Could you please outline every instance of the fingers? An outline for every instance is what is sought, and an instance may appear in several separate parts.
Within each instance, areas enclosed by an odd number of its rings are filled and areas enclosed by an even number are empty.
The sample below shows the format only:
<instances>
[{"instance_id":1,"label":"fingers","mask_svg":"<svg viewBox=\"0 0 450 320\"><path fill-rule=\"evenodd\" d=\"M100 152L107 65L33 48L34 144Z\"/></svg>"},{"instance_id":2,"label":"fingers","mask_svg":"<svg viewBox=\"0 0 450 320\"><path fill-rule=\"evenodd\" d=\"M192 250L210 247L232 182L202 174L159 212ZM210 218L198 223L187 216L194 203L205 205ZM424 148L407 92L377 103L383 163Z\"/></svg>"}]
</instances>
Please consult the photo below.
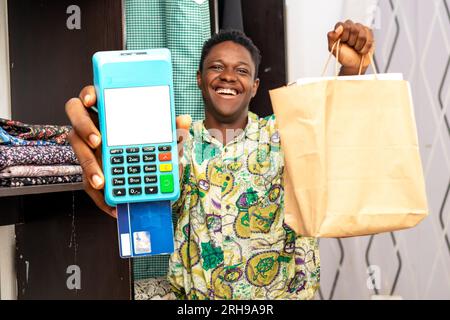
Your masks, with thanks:
<instances>
[{"instance_id":1,"label":"fingers","mask_svg":"<svg viewBox=\"0 0 450 320\"><path fill-rule=\"evenodd\" d=\"M69 135L69 141L72 146L81 166L83 170L83 177L84 189L93 200L98 207L109 215L116 218L117 216L116 209L109 206L105 202L103 193L101 190L104 186L104 177L93 152L77 135L73 129Z\"/></svg>"},{"instance_id":2,"label":"fingers","mask_svg":"<svg viewBox=\"0 0 450 320\"><path fill-rule=\"evenodd\" d=\"M337 23L333 31L328 32L327 36L328 40L328 49L331 53L332 48L335 43L341 36L344 29L342 23Z\"/></svg>"},{"instance_id":3,"label":"fingers","mask_svg":"<svg viewBox=\"0 0 450 320\"><path fill-rule=\"evenodd\" d=\"M360 54L365 55L374 50L374 38L372 30L369 28L365 27L366 37L366 41L362 48L359 51Z\"/></svg>"},{"instance_id":4,"label":"fingers","mask_svg":"<svg viewBox=\"0 0 450 320\"><path fill-rule=\"evenodd\" d=\"M359 30L355 42L354 49L359 52L360 52L362 48L363 48L367 41L367 31L365 27L363 25Z\"/></svg>"},{"instance_id":5,"label":"fingers","mask_svg":"<svg viewBox=\"0 0 450 320\"><path fill-rule=\"evenodd\" d=\"M176 118L177 136L177 144L178 154L179 164L179 168L180 180L183 174L183 166L181 162L181 160L183 156L184 149L183 147L184 143L189 135L189 129L191 125L192 121L190 115L181 115Z\"/></svg>"},{"instance_id":6,"label":"fingers","mask_svg":"<svg viewBox=\"0 0 450 320\"><path fill-rule=\"evenodd\" d=\"M346 43L349 41L352 29L353 22L350 20L348 20L343 23L343 27L344 29L342 33L341 38L340 38L342 43Z\"/></svg>"},{"instance_id":7,"label":"fingers","mask_svg":"<svg viewBox=\"0 0 450 320\"><path fill-rule=\"evenodd\" d=\"M189 130L190 127L192 122L192 119L190 115L181 115L176 117L176 125L177 129L184 129Z\"/></svg>"},{"instance_id":8,"label":"fingers","mask_svg":"<svg viewBox=\"0 0 450 320\"><path fill-rule=\"evenodd\" d=\"M182 159L184 151L183 144L184 144L183 141L182 141L177 144L178 154L179 170L179 174L180 180L183 174L183 168Z\"/></svg>"},{"instance_id":9,"label":"fingers","mask_svg":"<svg viewBox=\"0 0 450 320\"><path fill-rule=\"evenodd\" d=\"M86 179L89 183L93 189L99 190L104 187L104 177L96 158L92 150L84 142L77 134L73 129L69 134L69 141L77 157Z\"/></svg>"},{"instance_id":10,"label":"fingers","mask_svg":"<svg viewBox=\"0 0 450 320\"><path fill-rule=\"evenodd\" d=\"M83 170L83 181L85 190L99 208L112 217L117 217L116 209L106 204L102 190L104 186L104 176L100 168L101 162L101 149L99 147L101 143L101 135L88 111L90 108L96 104L96 95L94 86L86 86L81 91L78 98L73 98L66 102L65 109L73 128L69 134L69 141L76 155Z\"/></svg>"},{"instance_id":11,"label":"fingers","mask_svg":"<svg viewBox=\"0 0 450 320\"><path fill-rule=\"evenodd\" d=\"M181 182L182 180L180 179L183 179L184 169L183 165L181 164L183 163L179 163L179 178Z\"/></svg>"},{"instance_id":12,"label":"fingers","mask_svg":"<svg viewBox=\"0 0 450 320\"><path fill-rule=\"evenodd\" d=\"M86 192L92 199L97 206L103 211L109 215L117 219L117 215L116 208L111 207L107 205L104 199L104 196L102 191L94 189L90 184L85 178L87 177L85 176L83 178L84 184L84 188Z\"/></svg>"},{"instance_id":13,"label":"fingers","mask_svg":"<svg viewBox=\"0 0 450 320\"><path fill-rule=\"evenodd\" d=\"M181 115L183 116L179 116L176 118L177 134L177 144L180 173L180 178L181 176L183 171L182 170L182 165L181 160L183 156L184 150L183 146L189 134L189 129L191 125L192 120L190 116L188 115Z\"/></svg>"},{"instance_id":14,"label":"fingers","mask_svg":"<svg viewBox=\"0 0 450 320\"><path fill-rule=\"evenodd\" d=\"M81 91L79 95L80 100L82 101L85 107L90 107L95 105L96 103L96 96L95 87L91 85L87 85L89 86L85 86Z\"/></svg>"},{"instance_id":15,"label":"fingers","mask_svg":"<svg viewBox=\"0 0 450 320\"><path fill-rule=\"evenodd\" d=\"M343 22L340 22L336 23L336 24L334 28L334 31L339 33L339 36L341 36L341 35L344 30L344 24Z\"/></svg>"},{"instance_id":16,"label":"fingers","mask_svg":"<svg viewBox=\"0 0 450 320\"><path fill-rule=\"evenodd\" d=\"M373 33L371 29L359 23L355 23L350 20L344 22L340 22L335 25L335 30L328 33L328 45L330 50L335 42L340 39L342 44L346 44L350 47L354 49L358 54L364 55L368 53L373 50L374 44L374 38Z\"/></svg>"},{"instance_id":17,"label":"fingers","mask_svg":"<svg viewBox=\"0 0 450 320\"><path fill-rule=\"evenodd\" d=\"M79 137L87 144L92 148L96 148L100 145L101 139L100 133L91 118L85 107L82 102L79 98L73 98L66 102L65 109L66 113L71 123L73 128L77 135Z\"/></svg>"},{"instance_id":18,"label":"fingers","mask_svg":"<svg viewBox=\"0 0 450 320\"><path fill-rule=\"evenodd\" d=\"M349 34L349 38L347 42L347 43L349 46L354 48L358 40L358 38L360 30L359 26L356 24L352 24L350 28L351 28Z\"/></svg>"},{"instance_id":19,"label":"fingers","mask_svg":"<svg viewBox=\"0 0 450 320\"><path fill-rule=\"evenodd\" d=\"M189 129L191 125L192 121L190 115L181 115L176 118L177 136L177 141L179 153L180 158L181 158L183 149L183 145L186 139L189 135Z\"/></svg>"},{"instance_id":20,"label":"fingers","mask_svg":"<svg viewBox=\"0 0 450 320\"><path fill-rule=\"evenodd\" d=\"M178 154L179 159L181 159L184 153L183 147L184 143L184 139L180 139L178 143L177 142Z\"/></svg>"}]
</instances>

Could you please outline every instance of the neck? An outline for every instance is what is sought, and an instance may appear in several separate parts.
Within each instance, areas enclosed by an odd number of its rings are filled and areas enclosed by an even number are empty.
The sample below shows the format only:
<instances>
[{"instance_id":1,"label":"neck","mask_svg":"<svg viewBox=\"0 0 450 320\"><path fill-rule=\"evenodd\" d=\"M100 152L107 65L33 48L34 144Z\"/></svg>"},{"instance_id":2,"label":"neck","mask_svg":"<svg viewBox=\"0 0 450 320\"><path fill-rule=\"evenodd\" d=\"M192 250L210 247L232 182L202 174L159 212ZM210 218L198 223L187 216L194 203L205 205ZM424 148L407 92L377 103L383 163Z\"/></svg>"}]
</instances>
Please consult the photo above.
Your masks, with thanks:
<instances>
[{"instance_id":1,"label":"neck","mask_svg":"<svg viewBox=\"0 0 450 320\"><path fill-rule=\"evenodd\" d=\"M225 145L242 132L245 128L247 124L248 120L248 112L244 112L234 119L222 119L218 117L207 111L205 111L205 117L204 124L206 128L210 133L210 134L224 145Z\"/></svg>"}]
</instances>

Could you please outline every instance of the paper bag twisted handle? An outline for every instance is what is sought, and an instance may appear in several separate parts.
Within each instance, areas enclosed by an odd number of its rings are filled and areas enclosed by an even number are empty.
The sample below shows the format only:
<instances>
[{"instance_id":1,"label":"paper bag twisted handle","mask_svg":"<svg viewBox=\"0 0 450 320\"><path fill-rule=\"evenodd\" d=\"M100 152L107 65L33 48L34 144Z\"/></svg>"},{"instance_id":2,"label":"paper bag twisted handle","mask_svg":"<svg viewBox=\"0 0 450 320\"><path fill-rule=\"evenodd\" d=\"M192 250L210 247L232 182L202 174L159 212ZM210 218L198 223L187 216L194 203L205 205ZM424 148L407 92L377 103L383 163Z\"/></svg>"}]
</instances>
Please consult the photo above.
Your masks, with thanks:
<instances>
[{"instance_id":1,"label":"paper bag twisted handle","mask_svg":"<svg viewBox=\"0 0 450 320\"><path fill-rule=\"evenodd\" d=\"M335 77L339 76L338 75L338 67L339 55L341 39L337 39L339 40L335 42L332 47L326 63L322 73L322 78L325 74L332 56L335 48L336 48L336 54L335 73ZM361 61L360 63L358 75L361 75L363 64L365 60L366 56L369 56L370 62L374 72L375 79L378 79L377 75L378 73L375 65L371 55L369 53L361 56Z\"/></svg>"}]
</instances>

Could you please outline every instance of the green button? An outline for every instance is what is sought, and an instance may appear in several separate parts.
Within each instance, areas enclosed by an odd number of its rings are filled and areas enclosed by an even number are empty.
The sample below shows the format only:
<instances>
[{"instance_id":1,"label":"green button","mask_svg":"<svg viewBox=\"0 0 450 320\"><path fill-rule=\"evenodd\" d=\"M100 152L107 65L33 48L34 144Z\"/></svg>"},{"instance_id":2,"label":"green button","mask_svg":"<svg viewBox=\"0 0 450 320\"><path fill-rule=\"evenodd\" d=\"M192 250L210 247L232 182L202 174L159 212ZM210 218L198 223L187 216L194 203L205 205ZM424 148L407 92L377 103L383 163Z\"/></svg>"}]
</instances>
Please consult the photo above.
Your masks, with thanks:
<instances>
[{"instance_id":1,"label":"green button","mask_svg":"<svg viewBox=\"0 0 450 320\"><path fill-rule=\"evenodd\" d=\"M160 175L160 180L161 192L164 193L172 193L174 190L174 184L173 175L171 174Z\"/></svg>"}]
</instances>

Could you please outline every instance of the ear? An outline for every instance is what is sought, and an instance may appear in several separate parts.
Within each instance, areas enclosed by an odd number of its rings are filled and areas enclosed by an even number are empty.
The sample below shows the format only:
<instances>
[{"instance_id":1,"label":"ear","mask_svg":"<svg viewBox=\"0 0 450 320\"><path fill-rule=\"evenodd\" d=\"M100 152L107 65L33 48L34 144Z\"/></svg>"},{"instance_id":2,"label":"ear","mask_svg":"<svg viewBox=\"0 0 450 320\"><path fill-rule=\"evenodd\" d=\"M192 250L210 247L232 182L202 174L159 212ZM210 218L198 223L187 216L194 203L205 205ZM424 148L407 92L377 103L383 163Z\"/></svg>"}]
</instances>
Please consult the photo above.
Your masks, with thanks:
<instances>
[{"instance_id":1,"label":"ear","mask_svg":"<svg viewBox=\"0 0 450 320\"><path fill-rule=\"evenodd\" d=\"M196 76L197 80L197 84L200 89L201 89L202 81L201 76L201 72L202 71L198 70Z\"/></svg>"},{"instance_id":2,"label":"ear","mask_svg":"<svg viewBox=\"0 0 450 320\"><path fill-rule=\"evenodd\" d=\"M258 78L254 80L254 83L252 87L252 99L256 94L259 87L260 81L260 79L259 78Z\"/></svg>"}]
</instances>

